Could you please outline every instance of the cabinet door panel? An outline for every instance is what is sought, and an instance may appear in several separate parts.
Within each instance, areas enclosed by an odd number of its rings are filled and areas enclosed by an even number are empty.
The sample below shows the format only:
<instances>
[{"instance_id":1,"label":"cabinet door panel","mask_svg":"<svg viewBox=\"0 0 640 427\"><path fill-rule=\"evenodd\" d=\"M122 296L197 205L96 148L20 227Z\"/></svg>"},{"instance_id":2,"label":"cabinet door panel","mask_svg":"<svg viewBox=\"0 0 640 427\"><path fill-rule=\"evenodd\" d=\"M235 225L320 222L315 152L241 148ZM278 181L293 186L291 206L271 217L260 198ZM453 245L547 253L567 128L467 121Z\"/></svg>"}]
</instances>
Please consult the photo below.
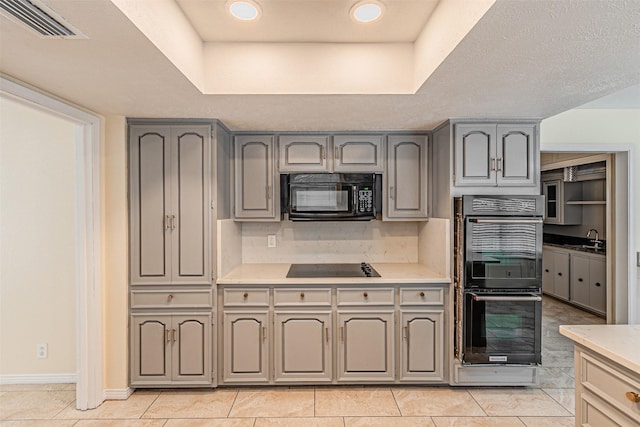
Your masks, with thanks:
<instances>
[{"instance_id":1,"label":"cabinet door panel","mask_svg":"<svg viewBox=\"0 0 640 427\"><path fill-rule=\"evenodd\" d=\"M302 136L287 135L279 137L279 170L282 172L322 172L329 171L328 152L328 136Z\"/></svg>"},{"instance_id":2,"label":"cabinet door panel","mask_svg":"<svg viewBox=\"0 0 640 427\"><path fill-rule=\"evenodd\" d=\"M170 179L171 175L170 146L170 127L132 127L130 131L131 191L131 276L132 284L163 283L170 281L170 261L171 253L170 228L171 200Z\"/></svg>"},{"instance_id":3,"label":"cabinet door panel","mask_svg":"<svg viewBox=\"0 0 640 427\"><path fill-rule=\"evenodd\" d=\"M275 219L276 214L275 205L275 189L273 183L274 177L273 154L273 137L266 135L260 136L236 136L235 144L235 217L241 219Z\"/></svg>"},{"instance_id":4,"label":"cabinet door panel","mask_svg":"<svg viewBox=\"0 0 640 427\"><path fill-rule=\"evenodd\" d=\"M544 249L543 248L542 263L542 289L544 293L553 295L555 294L554 289L554 252Z\"/></svg>"},{"instance_id":5,"label":"cabinet door panel","mask_svg":"<svg viewBox=\"0 0 640 427\"><path fill-rule=\"evenodd\" d=\"M498 168L497 181L497 185L511 185L526 186L535 184L534 167L534 161L533 156L535 152L535 125L497 125L498 137L497 154L497 170Z\"/></svg>"},{"instance_id":6,"label":"cabinet door panel","mask_svg":"<svg viewBox=\"0 0 640 427\"><path fill-rule=\"evenodd\" d=\"M207 371L209 373L211 320L210 316L202 315L204 316L174 316L172 328L172 339L174 339L173 346L173 380L187 380L192 381L197 379L207 381Z\"/></svg>"},{"instance_id":7,"label":"cabinet door panel","mask_svg":"<svg viewBox=\"0 0 640 427\"><path fill-rule=\"evenodd\" d=\"M388 158L386 182L386 208L385 213L388 218L427 219L427 200L428 196L427 185L427 178L428 174L427 167L427 139L423 136L406 136L394 135L389 137L388 150Z\"/></svg>"},{"instance_id":8,"label":"cabinet door panel","mask_svg":"<svg viewBox=\"0 0 640 427\"><path fill-rule=\"evenodd\" d=\"M268 350L269 345L268 332L268 312L237 313L225 312L224 319L224 382L268 382Z\"/></svg>"},{"instance_id":9,"label":"cabinet door panel","mask_svg":"<svg viewBox=\"0 0 640 427\"><path fill-rule=\"evenodd\" d=\"M336 135L334 138L334 171L339 172L382 172L384 168L383 136L379 135Z\"/></svg>"},{"instance_id":10,"label":"cabinet door panel","mask_svg":"<svg viewBox=\"0 0 640 427\"><path fill-rule=\"evenodd\" d=\"M332 373L331 366L331 313L275 313L275 323L276 327L275 334L275 380L293 381L291 380L303 381L307 380L316 381L321 380L330 381Z\"/></svg>"},{"instance_id":11,"label":"cabinet door panel","mask_svg":"<svg viewBox=\"0 0 640 427\"><path fill-rule=\"evenodd\" d=\"M207 126L195 127L177 127L172 129L173 139L176 143L175 148L176 165L175 169L174 190L176 205L174 209L176 217L172 219L173 245L173 282L179 281L193 283L209 283L209 259L208 254L209 240L205 238L209 233L209 218L210 208L207 202L209 198L211 181L208 161L210 154L209 134L210 130Z\"/></svg>"},{"instance_id":12,"label":"cabinet door panel","mask_svg":"<svg viewBox=\"0 0 640 427\"><path fill-rule=\"evenodd\" d=\"M459 124L455 126L455 185L460 186L468 185L487 186L496 186L496 146L495 142L496 132L496 125L471 124L467 125Z\"/></svg>"},{"instance_id":13,"label":"cabinet door panel","mask_svg":"<svg viewBox=\"0 0 640 427\"><path fill-rule=\"evenodd\" d=\"M580 256L574 255L571 258L571 300L585 306L589 306L589 258Z\"/></svg>"},{"instance_id":14,"label":"cabinet door panel","mask_svg":"<svg viewBox=\"0 0 640 427\"><path fill-rule=\"evenodd\" d=\"M338 380L356 380L361 381L374 380L394 380L394 374L394 316L393 312L357 313L342 313L338 314L340 329L340 343L338 355L339 359L339 375Z\"/></svg>"},{"instance_id":15,"label":"cabinet door panel","mask_svg":"<svg viewBox=\"0 0 640 427\"><path fill-rule=\"evenodd\" d=\"M602 313L606 313L606 263L604 259L599 259L591 258L589 264L589 303L592 308Z\"/></svg>"},{"instance_id":16,"label":"cabinet door panel","mask_svg":"<svg viewBox=\"0 0 640 427\"><path fill-rule=\"evenodd\" d=\"M553 252L553 256L554 286L554 292L555 296L567 300L570 298L570 258L568 253Z\"/></svg>"},{"instance_id":17,"label":"cabinet door panel","mask_svg":"<svg viewBox=\"0 0 640 427\"><path fill-rule=\"evenodd\" d=\"M443 362L442 358L443 346L443 314L441 310L435 311L401 311L402 343L401 380L443 381Z\"/></svg>"},{"instance_id":18,"label":"cabinet door panel","mask_svg":"<svg viewBox=\"0 0 640 427\"><path fill-rule=\"evenodd\" d=\"M171 362L170 343L171 316L132 316L132 336L131 334L132 362L131 367L132 371L131 380L133 384L140 383L144 383L151 384L161 382L167 382L171 380Z\"/></svg>"}]
</instances>

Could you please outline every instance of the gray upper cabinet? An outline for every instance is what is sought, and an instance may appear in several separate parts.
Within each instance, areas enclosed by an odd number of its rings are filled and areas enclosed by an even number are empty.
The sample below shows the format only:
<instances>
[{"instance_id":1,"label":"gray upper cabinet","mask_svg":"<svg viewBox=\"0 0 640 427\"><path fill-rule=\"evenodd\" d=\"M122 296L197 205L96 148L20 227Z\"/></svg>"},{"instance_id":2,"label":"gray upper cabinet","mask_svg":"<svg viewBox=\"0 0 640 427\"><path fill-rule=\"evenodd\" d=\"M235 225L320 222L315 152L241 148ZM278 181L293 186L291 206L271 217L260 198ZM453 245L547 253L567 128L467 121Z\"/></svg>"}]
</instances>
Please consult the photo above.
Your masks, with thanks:
<instances>
[{"instance_id":1,"label":"gray upper cabinet","mask_svg":"<svg viewBox=\"0 0 640 427\"><path fill-rule=\"evenodd\" d=\"M428 216L427 204L428 194L428 154L427 135L392 135L388 137L387 150L387 172L385 176L384 201L383 220L426 220Z\"/></svg>"},{"instance_id":2,"label":"gray upper cabinet","mask_svg":"<svg viewBox=\"0 0 640 427\"><path fill-rule=\"evenodd\" d=\"M384 160L383 135L335 135L333 138L333 151L334 165L333 170L336 172L384 172Z\"/></svg>"},{"instance_id":3,"label":"gray upper cabinet","mask_svg":"<svg viewBox=\"0 0 640 427\"><path fill-rule=\"evenodd\" d=\"M270 135L240 135L235 137L234 142L235 170L234 174L235 180L234 184L235 190L235 206L234 219L239 220L262 221L272 221L279 220L279 203L275 203L279 197L279 186L274 184L275 177L274 158L274 137Z\"/></svg>"},{"instance_id":4,"label":"gray upper cabinet","mask_svg":"<svg viewBox=\"0 0 640 427\"><path fill-rule=\"evenodd\" d=\"M130 127L130 155L131 241L130 268L132 285L151 284L211 284L210 249L210 201L211 197L210 142L211 129L209 125L174 126L134 125Z\"/></svg>"},{"instance_id":5,"label":"gray upper cabinet","mask_svg":"<svg viewBox=\"0 0 640 427\"><path fill-rule=\"evenodd\" d=\"M278 151L279 153L279 172L326 172L330 171L330 163L328 159L329 147L329 137L326 135L317 136L311 135L284 135L279 137Z\"/></svg>"},{"instance_id":6,"label":"gray upper cabinet","mask_svg":"<svg viewBox=\"0 0 640 427\"><path fill-rule=\"evenodd\" d=\"M455 139L455 186L536 186L537 165L540 161L536 159L537 149L537 126L533 124L458 123L454 125Z\"/></svg>"}]
</instances>

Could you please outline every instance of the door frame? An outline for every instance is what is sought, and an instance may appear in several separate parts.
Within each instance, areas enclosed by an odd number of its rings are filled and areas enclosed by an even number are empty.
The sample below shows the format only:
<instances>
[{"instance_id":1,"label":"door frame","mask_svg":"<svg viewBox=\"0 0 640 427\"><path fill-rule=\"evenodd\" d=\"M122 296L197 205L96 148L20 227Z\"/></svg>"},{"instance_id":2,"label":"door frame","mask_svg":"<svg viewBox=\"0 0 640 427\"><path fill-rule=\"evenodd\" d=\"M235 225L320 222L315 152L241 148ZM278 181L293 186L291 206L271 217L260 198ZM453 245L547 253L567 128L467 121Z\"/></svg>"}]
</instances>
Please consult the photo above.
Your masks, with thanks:
<instances>
[{"instance_id":1,"label":"door frame","mask_svg":"<svg viewBox=\"0 0 640 427\"><path fill-rule=\"evenodd\" d=\"M100 144L102 121L100 117L23 84L0 75L0 95L67 120L75 125L75 166L76 170L75 195L75 210L76 214L75 237L76 357L76 408L82 410L95 408L104 401L103 375L102 288L101 277L102 268L101 255L100 182Z\"/></svg>"},{"instance_id":2,"label":"door frame","mask_svg":"<svg viewBox=\"0 0 640 427\"><path fill-rule=\"evenodd\" d=\"M541 143L540 152L566 152L579 153L608 154L612 156L614 171L607 170L607 179L614 181L606 186L612 189L612 198L615 205L607 204L607 224L608 230L614 229L612 251L608 251L607 262L607 277L608 283L615 283L614 288L608 287L607 292L607 323L622 324L634 324L640 322L640 293L637 288L637 269L635 265L636 232L633 212L635 205L635 195L638 190L635 180L635 147L630 144L604 144L600 145L590 144L547 144ZM615 227L610 227L615 223ZM608 255L613 252L613 256Z\"/></svg>"}]
</instances>

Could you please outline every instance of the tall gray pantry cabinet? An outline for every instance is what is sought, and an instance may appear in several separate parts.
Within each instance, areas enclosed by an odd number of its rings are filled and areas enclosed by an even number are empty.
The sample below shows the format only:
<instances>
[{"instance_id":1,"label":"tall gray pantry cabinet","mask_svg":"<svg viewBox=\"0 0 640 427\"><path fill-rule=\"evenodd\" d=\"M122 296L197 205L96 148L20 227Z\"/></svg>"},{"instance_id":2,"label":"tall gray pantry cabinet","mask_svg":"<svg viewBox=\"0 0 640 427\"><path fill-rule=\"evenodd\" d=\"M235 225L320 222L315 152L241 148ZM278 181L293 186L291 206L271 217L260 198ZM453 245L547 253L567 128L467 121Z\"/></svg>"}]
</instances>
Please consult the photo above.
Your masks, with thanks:
<instances>
[{"instance_id":1,"label":"tall gray pantry cabinet","mask_svg":"<svg viewBox=\"0 0 640 427\"><path fill-rule=\"evenodd\" d=\"M219 125L210 121L161 122L156 120L130 119L129 124L130 224L130 383L132 387L176 386L207 386L213 383L212 343L214 295L212 291L213 264L212 259L212 222L216 189L212 185L216 154L212 147L212 136L224 136L225 132Z\"/></svg>"}]
</instances>

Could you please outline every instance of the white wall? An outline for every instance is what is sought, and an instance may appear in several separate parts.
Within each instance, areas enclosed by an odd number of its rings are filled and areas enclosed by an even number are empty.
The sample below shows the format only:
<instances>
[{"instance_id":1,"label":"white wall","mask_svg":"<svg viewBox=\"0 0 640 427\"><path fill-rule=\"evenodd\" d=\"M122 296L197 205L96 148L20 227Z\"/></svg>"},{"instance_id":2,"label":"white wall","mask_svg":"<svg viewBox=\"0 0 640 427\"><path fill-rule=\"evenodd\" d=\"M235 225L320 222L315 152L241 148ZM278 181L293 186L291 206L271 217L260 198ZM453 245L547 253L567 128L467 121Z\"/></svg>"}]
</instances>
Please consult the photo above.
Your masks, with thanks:
<instances>
[{"instance_id":1,"label":"white wall","mask_svg":"<svg viewBox=\"0 0 640 427\"><path fill-rule=\"evenodd\" d=\"M628 322L633 323L640 323L640 269L635 262L636 252L640 250L640 224L638 213L640 209L640 178L640 109L574 109L549 118L542 121L540 138L542 151L553 150L554 146L563 146L563 151L573 151L564 147L574 145L582 147L589 146L601 152L611 152L632 150L631 167L632 186L629 190L631 207L630 227L629 234L635 237L635 245L632 249L629 270L635 277L629 287L629 315Z\"/></svg>"},{"instance_id":2,"label":"white wall","mask_svg":"<svg viewBox=\"0 0 640 427\"><path fill-rule=\"evenodd\" d=\"M57 117L6 98L0 97L0 346L0 376L23 375L74 374L76 370L75 297L75 125ZM48 359L36 359L36 346L39 342L48 344Z\"/></svg>"}]
</instances>

